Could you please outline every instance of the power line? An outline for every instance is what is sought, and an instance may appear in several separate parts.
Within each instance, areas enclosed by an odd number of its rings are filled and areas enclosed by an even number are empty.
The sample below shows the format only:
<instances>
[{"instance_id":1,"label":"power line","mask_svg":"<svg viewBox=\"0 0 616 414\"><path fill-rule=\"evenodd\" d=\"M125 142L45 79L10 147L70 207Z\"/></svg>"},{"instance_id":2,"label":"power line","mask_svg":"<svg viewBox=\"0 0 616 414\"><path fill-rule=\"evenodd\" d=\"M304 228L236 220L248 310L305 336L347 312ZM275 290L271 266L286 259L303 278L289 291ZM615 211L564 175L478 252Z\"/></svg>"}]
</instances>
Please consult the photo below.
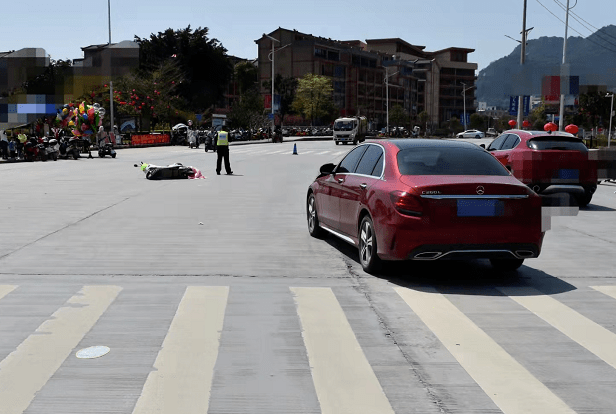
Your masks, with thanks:
<instances>
[{"instance_id":1,"label":"power line","mask_svg":"<svg viewBox=\"0 0 616 414\"><path fill-rule=\"evenodd\" d=\"M576 14L570 11L569 10L569 14L571 14L573 18L574 19L593 34L596 34L597 37L615 47L616 47L616 43L612 43L612 42L602 37L603 33L599 33L595 26L593 26L588 23L591 26L596 29L596 32L594 32L589 28L579 21ZM554 2L558 4L562 9L566 11L566 6L562 4L559 0L554 0ZM606 33L604 34L612 37L612 36Z\"/></svg>"},{"instance_id":2,"label":"power line","mask_svg":"<svg viewBox=\"0 0 616 414\"><path fill-rule=\"evenodd\" d=\"M570 14L571 14L577 17L583 21L597 31L601 30L600 29L583 19L583 18L570 10ZM603 34L612 38L616 40L616 36L612 36L611 34L607 33L603 33ZM557 0L554 0L558 3L563 7L565 7L564 5ZM589 31L591 30L587 28Z\"/></svg>"},{"instance_id":3,"label":"power line","mask_svg":"<svg viewBox=\"0 0 616 414\"><path fill-rule=\"evenodd\" d=\"M607 46L603 45L585 37L585 35L570 27L570 29L578 34L584 38L584 39L589 41L605 49L614 53L616 53L616 50L608 48ZM544 5L538 0L536 0L539 4L547 10L547 11L564 24L564 23L566 23L553 13Z\"/></svg>"}]
</instances>

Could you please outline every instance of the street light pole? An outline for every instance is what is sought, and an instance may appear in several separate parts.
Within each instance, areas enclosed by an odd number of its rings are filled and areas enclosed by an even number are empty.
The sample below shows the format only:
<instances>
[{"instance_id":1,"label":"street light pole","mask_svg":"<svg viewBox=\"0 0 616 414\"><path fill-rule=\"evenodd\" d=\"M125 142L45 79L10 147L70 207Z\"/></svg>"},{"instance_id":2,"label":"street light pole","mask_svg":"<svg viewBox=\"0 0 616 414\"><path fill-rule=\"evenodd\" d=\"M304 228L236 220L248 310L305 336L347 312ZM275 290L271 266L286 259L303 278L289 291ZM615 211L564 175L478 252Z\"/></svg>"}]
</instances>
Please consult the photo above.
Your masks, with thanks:
<instances>
[{"instance_id":1,"label":"street light pole","mask_svg":"<svg viewBox=\"0 0 616 414\"><path fill-rule=\"evenodd\" d=\"M569 0L567 0L566 10L565 31L563 46L563 53L561 73L560 81L561 87L560 103L559 118L559 131L564 131L564 103L565 97L563 89L564 84L563 79L564 75L563 70L565 69L566 59L566 53L567 37L568 29L569 7ZM565 77L569 76L568 70Z\"/></svg>"},{"instance_id":2,"label":"street light pole","mask_svg":"<svg viewBox=\"0 0 616 414\"><path fill-rule=\"evenodd\" d=\"M275 127L274 110L274 77L275 75L274 70L275 58L274 56L275 52L274 48L275 46L274 41L281 43L280 41L264 33L263 35L267 37L272 40L271 63L272 61L271 76L271 118L272 116L271 123L271 133L273 137Z\"/></svg>"},{"instance_id":3,"label":"street light pole","mask_svg":"<svg viewBox=\"0 0 616 414\"><path fill-rule=\"evenodd\" d=\"M110 132L112 132L115 139L117 143L117 138L115 137L114 122L114 111L113 92L113 88L111 72L112 68L111 67L111 51L109 51L110 65L109 67L110 73L109 72L110 78L109 84L110 88ZM108 11L109 33L109 47L111 44L111 35L110 12L110 0L108 0ZM111 143L114 144L116 143Z\"/></svg>"},{"instance_id":4,"label":"street light pole","mask_svg":"<svg viewBox=\"0 0 616 414\"><path fill-rule=\"evenodd\" d=\"M608 94L610 93L606 94L606 97L611 97L610 117L609 127L608 136L608 149L610 146L611 137L612 131L612 120L614 112L613 108L614 102L614 93Z\"/></svg>"}]
</instances>

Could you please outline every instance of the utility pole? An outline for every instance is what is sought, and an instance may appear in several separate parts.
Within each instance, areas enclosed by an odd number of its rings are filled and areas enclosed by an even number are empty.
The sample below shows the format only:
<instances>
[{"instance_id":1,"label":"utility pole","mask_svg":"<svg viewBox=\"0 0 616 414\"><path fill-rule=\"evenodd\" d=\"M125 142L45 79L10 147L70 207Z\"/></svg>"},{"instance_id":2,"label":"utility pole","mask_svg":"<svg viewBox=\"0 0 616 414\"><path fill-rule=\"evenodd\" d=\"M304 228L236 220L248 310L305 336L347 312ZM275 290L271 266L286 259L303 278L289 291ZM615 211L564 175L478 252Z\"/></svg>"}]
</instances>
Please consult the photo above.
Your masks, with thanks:
<instances>
[{"instance_id":1,"label":"utility pole","mask_svg":"<svg viewBox=\"0 0 616 414\"><path fill-rule=\"evenodd\" d=\"M569 7L569 0L567 0L566 10L565 31L563 46L563 54L561 70L560 83L561 94L560 99L559 122L559 131L564 131L564 104L565 98L564 89L569 85L568 81L565 85L565 80L568 80L569 76L569 72L566 66L566 53L567 37L568 29Z\"/></svg>"},{"instance_id":2,"label":"utility pole","mask_svg":"<svg viewBox=\"0 0 616 414\"><path fill-rule=\"evenodd\" d=\"M110 91L110 132L113 133L114 138L117 143L117 137L115 137L114 120L114 109L113 92L112 75L111 70L112 72L111 57L111 52L112 51L108 50L110 58L110 79L109 83ZM110 12L110 0L108 0L108 11L109 33L109 46L111 46L111 35ZM115 145L115 141L113 144Z\"/></svg>"},{"instance_id":3,"label":"utility pole","mask_svg":"<svg viewBox=\"0 0 616 414\"><path fill-rule=\"evenodd\" d=\"M521 35L522 33L521 50L521 59L520 64L524 66L525 60L526 38L527 34L526 29L526 18L527 4L527 0L524 0L523 13L523 25ZM518 128L521 128L524 110L524 103L523 96L518 96L518 111L517 122Z\"/></svg>"}]
</instances>

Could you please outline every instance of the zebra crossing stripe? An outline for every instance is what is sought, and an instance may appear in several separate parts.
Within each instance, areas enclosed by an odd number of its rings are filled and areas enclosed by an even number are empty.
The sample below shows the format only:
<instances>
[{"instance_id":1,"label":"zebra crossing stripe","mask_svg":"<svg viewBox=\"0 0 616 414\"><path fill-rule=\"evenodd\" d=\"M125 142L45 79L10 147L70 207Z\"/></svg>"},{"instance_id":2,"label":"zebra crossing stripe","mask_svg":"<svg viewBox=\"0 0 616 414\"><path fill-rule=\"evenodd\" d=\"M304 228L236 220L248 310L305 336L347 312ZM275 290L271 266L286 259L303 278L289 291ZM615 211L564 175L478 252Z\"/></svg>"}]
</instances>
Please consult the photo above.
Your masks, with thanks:
<instances>
[{"instance_id":1,"label":"zebra crossing stripe","mask_svg":"<svg viewBox=\"0 0 616 414\"><path fill-rule=\"evenodd\" d=\"M533 288L527 287L503 287L498 289L515 301L545 321L616 369L616 335L607 329L570 308L553 298L548 296Z\"/></svg>"},{"instance_id":2,"label":"zebra crossing stripe","mask_svg":"<svg viewBox=\"0 0 616 414\"><path fill-rule=\"evenodd\" d=\"M505 414L553 414L575 413L569 407L538 380L474 323L451 303L448 299L433 288L424 288L420 291L397 287L394 289L443 344L473 379Z\"/></svg>"},{"instance_id":3,"label":"zebra crossing stripe","mask_svg":"<svg viewBox=\"0 0 616 414\"><path fill-rule=\"evenodd\" d=\"M154 365L155 370L150 373L132 414L158 413L181 414L206 413L208 409L213 375L219 347L220 339L229 290L227 286L214 287L202 286L189 286L183 296Z\"/></svg>"},{"instance_id":4,"label":"zebra crossing stripe","mask_svg":"<svg viewBox=\"0 0 616 414\"><path fill-rule=\"evenodd\" d=\"M84 286L79 293L70 298L63 307L59 309L0 363L0 414L21 414L28 408L37 393L47 382L115 299L122 289L118 286Z\"/></svg>"},{"instance_id":5,"label":"zebra crossing stripe","mask_svg":"<svg viewBox=\"0 0 616 414\"><path fill-rule=\"evenodd\" d=\"M616 299L616 286L592 286L590 287L615 299Z\"/></svg>"},{"instance_id":6,"label":"zebra crossing stripe","mask_svg":"<svg viewBox=\"0 0 616 414\"><path fill-rule=\"evenodd\" d=\"M331 288L291 287L302 326L302 333L306 347L314 383L322 414L395 414L378 380L361 348L343 311Z\"/></svg>"},{"instance_id":7,"label":"zebra crossing stripe","mask_svg":"<svg viewBox=\"0 0 616 414\"><path fill-rule=\"evenodd\" d=\"M0 299L1 299L9 293L16 289L17 287L18 286L10 285L0 285Z\"/></svg>"}]
</instances>

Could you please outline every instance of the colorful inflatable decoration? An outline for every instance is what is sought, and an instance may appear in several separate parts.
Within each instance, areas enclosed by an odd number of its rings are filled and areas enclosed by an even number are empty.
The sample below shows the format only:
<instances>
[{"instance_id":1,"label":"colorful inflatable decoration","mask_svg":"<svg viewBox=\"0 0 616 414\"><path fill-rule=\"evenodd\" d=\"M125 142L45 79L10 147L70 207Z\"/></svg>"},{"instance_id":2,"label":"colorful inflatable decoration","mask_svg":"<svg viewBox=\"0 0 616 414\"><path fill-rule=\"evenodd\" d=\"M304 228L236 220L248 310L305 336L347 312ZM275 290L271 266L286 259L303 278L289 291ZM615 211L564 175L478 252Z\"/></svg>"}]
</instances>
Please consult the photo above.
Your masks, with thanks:
<instances>
[{"instance_id":1,"label":"colorful inflatable decoration","mask_svg":"<svg viewBox=\"0 0 616 414\"><path fill-rule=\"evenodd\" d=\"M516 127L514 126L518 123L514 120L510 120L509 122L508 120L508 124L509 124L511 128Z\"/></svg>"},{"instance_id":2,"label":"colorful inflatable decoration","mask_svg":"<svg viewBox=\"0 0 616 414\"><path fill-rule=\"evenodd\" d=\"M72 114L71 118L67 125L73 127L72 131L73 135L80 137L96 134L98 127L102 125L102 119L105 114L105 109L100 106L97 102L92 105L88 105L83 101L79 106L71 110L69 106L69 116ZM65 109L67 109L66 104L62 111L63 114Z\"/></svg>"},{"instance_id":3,"label":"colorful inflatable decoration","mask_svg":"<svg viewBox=\"0 0 616 414\"><path fill-rule=\"evenodd\" d=\"M532 125L531 124L528 120L524 120L523 122L523 126L524 128L528 128Z\"/></svg>"}]
</instances>

